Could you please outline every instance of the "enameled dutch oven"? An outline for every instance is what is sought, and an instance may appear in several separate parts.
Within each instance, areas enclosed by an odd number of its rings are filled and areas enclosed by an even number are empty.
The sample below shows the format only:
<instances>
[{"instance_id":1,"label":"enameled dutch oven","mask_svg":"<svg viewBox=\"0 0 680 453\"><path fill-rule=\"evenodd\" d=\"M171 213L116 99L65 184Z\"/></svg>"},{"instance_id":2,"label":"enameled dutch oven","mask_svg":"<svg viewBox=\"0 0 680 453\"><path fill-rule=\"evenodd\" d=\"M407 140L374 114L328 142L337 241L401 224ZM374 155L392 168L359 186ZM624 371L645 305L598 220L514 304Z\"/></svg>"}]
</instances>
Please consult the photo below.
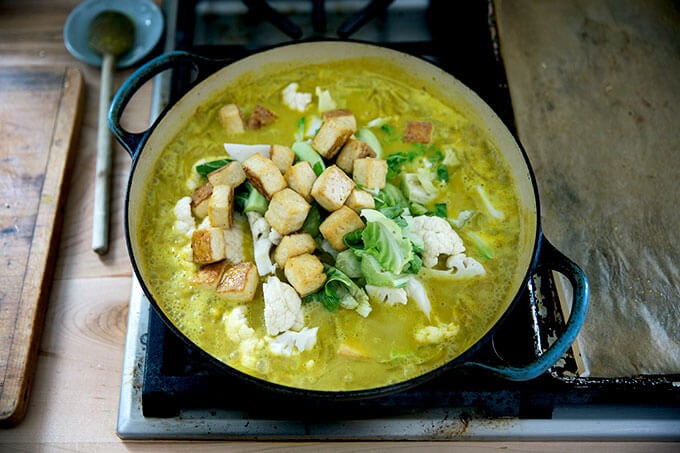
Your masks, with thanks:
<instances>
[{"instance_id":1,"label":"enameled dutch oven","mask_svg":"<svg viewBox=\"0 0 680 453\"><path fill-rule=\"evenodd\" d=\"M581 269L551 245L543 235L540 226L539 203L535 179L526 155L519 143L488 105L451 75L424 60L396 51L369 44L353 42L322 41L291 44L266 50L229 64L182 52L172 52L159 56L138 69L123 85L114 97L109 114L109 125L118 140L133 158L125 205L125 224L127 244L134 270L147 297L157 313L175 333L194 348L199 350L219 369L274 391L317 398L352 399L373 397L395 392L417 385L454 367L467 366L479 367L509 380L530 380L544 373L565 354L575 339L584 321L588 304L588 281ZM250 71L264 71L270 64L294 66L356 57L371 57L397 64L411 75L423 81L432 91L460 109L485 129L493 139L509 164L518 188L521 207L521 229L518 254L518 265L511 277L515 295L507 300L496 322L480 335L480 340L458 357L426 374L403 382L382 387L348 391L314 391L286 387L250 376L232 368L203 351L186 337L163 312L146 283L145 269L139 265L142 249L136 235L139 219L135 212L142 201L144 185L158 157L179 129L189 120L200 103L221 91L240 75ZM511 310L527 287L528 279L535 273L554 270L566 276L572 287L571 313L563 331L550 347L529 364L520 367L500 366L476 362L474 357L479 348L493 337L494 332ZM120 121L124 108L137 90L155 75L172 68L187 68L195 72L197 83L174 104L167 107L147 131L136 133L123 130Z\"/></svg>"}]
</instances>

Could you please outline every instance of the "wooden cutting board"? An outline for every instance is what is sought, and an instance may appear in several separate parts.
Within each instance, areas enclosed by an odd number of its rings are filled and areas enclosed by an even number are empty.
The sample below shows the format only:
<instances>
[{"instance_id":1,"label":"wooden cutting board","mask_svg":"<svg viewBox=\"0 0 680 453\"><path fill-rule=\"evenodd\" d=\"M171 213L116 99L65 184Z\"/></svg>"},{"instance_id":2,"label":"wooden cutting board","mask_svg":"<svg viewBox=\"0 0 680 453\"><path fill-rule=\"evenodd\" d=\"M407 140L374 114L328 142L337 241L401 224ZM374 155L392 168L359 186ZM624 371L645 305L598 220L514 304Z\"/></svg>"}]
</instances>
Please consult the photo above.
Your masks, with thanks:
<instances>
[{"instance_id":1,"label":"wooden cutting board","mask_svg":"<svg viewBox=\"0 0 680 453\"><path fill-rule=\"evenodd\" d=\"M35 366L59 234L64 196L65 179L70 167L70 152L76 140L82 110L84 82L81 73L74 67L33 66L29 67L0 67L0 426L10 426L19 422L25 413Z\"/></svg>"}]
</instances>

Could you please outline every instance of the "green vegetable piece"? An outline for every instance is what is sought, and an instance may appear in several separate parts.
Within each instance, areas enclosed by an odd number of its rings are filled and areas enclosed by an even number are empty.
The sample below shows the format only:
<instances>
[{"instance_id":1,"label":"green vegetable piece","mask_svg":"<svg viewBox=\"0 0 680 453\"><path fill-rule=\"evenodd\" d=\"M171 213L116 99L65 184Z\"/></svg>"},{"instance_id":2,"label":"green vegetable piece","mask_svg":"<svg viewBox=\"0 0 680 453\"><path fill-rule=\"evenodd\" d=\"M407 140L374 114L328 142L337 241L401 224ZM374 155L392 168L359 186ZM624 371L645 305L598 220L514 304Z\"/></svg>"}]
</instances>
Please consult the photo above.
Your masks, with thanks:
<instances>
[{"instance_id":1,"label":"green vegetable piece","mask_svg":"<svg viewBox=\"0 0 680 453\"><path fill-rule=\"evenodd\" d=\"M397 134L393 126L389 124L384 124L379 127L382 132L382 136L383 142L388 143L393 143L401 139Z\"/></svg>"},{"instance_id":2,"label":"green vegetable piece","mask_svg":"<svg viewBox=\"0 0 680 453\"><path fill-rule=\"evenodd\" d=\"M405 271L408 273L414 274L418 274L420 270L422 267L422 262L421 258L417 255L416 254L409 264L409 268ZM416 250L415 245L414 247L414 253ZM420 252L422 252L422 249L420 249Z\"/></svg>"},{"instance_id":3,"label":"green vegetable piece","mask_svg":"<svg viewBox=\"0 0 680 453\"><path fill-rule=\"evenodd\" d=\"M221 159L201 164L196 166L196 170L201 176L206 177L210 173L215 170L216 170L225 166L229 163L233 161L232 159Z\"/></svg>"},{"instance_id":4,"label":"green vegetable piece","mask_svg":"<svg viewBox=\"0 0 680 453\"><path fill-rule=\"evenodd\" d=\"M310 163L316 175L318 176L326 169L323 159L312 147L309 143L298 141L293 144L291 148L299 161L306 161Z\"/></svg>"},{"instance_id":5,"label":"green vegetable piece","mask_svg":"<svg viewBox=\"0 0 680 453\"><path fill-rule=\"evenodd\" d=\"M361 272L361 262L354 252L350 249L339 252L335 261L335 267L339 270L344 273L351 278L360 278L363 276Z\"/></svg>"},{"instance_id":6,"label":"green vegetable piece","mask_svg":"<svg viewBox=\"0 0 680 453\"><path fill-rule=\"evenodd\" d=\"M366 221L366 226L360 233L356 232L345 234L344 241L360 261L360 270L361 274L368 284L379 286L402 287L408 283L408 276L406 272L417 273L422 265L419 258L416 254L420 250L408 237L404 236L407 226L406 220L401 217L390 219L379 211L371 209L365 209L360 213ZM343 256L342 260L349 259Z\"/></svg>"},{"instance_id":7,"label":"green vegetable piece","mask_svg":"<svg viewBox=\"0 0 680 453\"><path fill-rule=\"evenodd\" d=\"M322 304L328 311L332 312L336 310L340 305L341 299L336 295L329 295L324 289L315 293L305 296L301 301L306 304L313 302L318 302Z\"/></svg>"},{"instance_id":8,"label":"green vegetable piece","mask_svg":"<svg viewBox=\"0 0 680 453\"><path fill-rule=\"evenodd\" d=\"M449 180L449 175L447 167L442 164L437 167L437 179L443 182L448 182Z\"/></svg>"},{"instance_id":9,"label":"green vegetable piece","mask_svg":"<svg viewBox=\"0 0 680 453\"><path fill-rule=\"evenodd\" d=\"M392 135L395 133L394 129L391 125L387 124L382 124L384 125L381 125L380 129L387 134Z\"/></svg>"},{"instance_id":10,"label":"green vegetable piece","mask_svg":"<svg viewBox=\"0 0 680 453\"><path fill-rule=\"evenodd\" d=\"M363 244L362 237L363 228L346 234L343 238L343 241L350 249L355 248L363 248Z\"/></svg>"},{"instance_id":11,"label":"green vegetable piece","mask_svg":"<svg viewBox=\"0 0 680 453\"><path fill-rule=\"evenodd\" d=\"M332 312L341 306L354 309L360 314L365 317L371 310L368 296L363 289L358 286L349 276L335 267L328 265L324 265L324 271L327 275L327 279L322 290L307 296L302 299L303 303L318 302L322 304L326 309Z\"/></svg>"},{"instance_id":12,"label":"green vegetable piece","mask_svg":"<svg viewBox=\"0 0 680 453\"><path fill-rule=\"evenodd\" d=\"M406 274L396 274L383 270L379 262L374 256L366 254L361 260L361 271L368 285L381 286L401 288L407 285L410 277Z\"/></svg>"},{"instance_id":13,"label":"green vegetable piece","mask_svg":"<svg viewBox=\"0 0 680 453\"><path fill-rule=\"evenodd\" d=\"M395 207L403 209L409 206L405 196L398 187L390 183L386 183L385 187L381 190L378 193L374 198L376 204L376 208Z\"/></svg>"},{"instance_id":14,"label":"green vegetable piece","mask_svg":"<svg viewBox=\"0 0 680 453\"><path fill-rule=\"evenodd\" d=\"M306 218L301 228L302 231L307 233L311 235L312 237L316 237L320 234L319 227L321 223L321 214L319 208L317 204L313 202Z\"/></svg>"},{"instance_id":15,"label":"green vegetable piece","mask_svg":"<svg viewBox=\"0 0 680 453\"><path fill-rule=\"evenodd\" d=\"M374 210L366 209L362 211L362 215L366 220L366 226L362 233L362 238L364 245L364 252L372 255L376 258L383 269L394 274L399 274L403 272L414 255L412 250L411 241L407 238L403 236L402 231L399 225L378 211Z\"/></svg>"},{"instance_id":16,"label":"green vegetable piece","mask_svg":"<svg viewBox=\"0 0 680 453\"><path fill-rule=\"evenodd\" d=\"M464 233L466 238L470 240L477 250L481 256L483 258L487 260L494 257L494 253L491 247L487 243L481 236L474 232L469 231Z\"/></svg>"},{"instance_id":17,"label":"green vegetable piece","mask_svg":"<svg viewBox=\"0 0 680 453\"><path fill-rule=\"evenodd\" d=\"M427 151L427 159L432 163L439 163L443 161L444 159L444 155L441 150L434 146L430 146Z\"/></svg>"},{"instance_id":18,"label":"green vegetable piece","mask_svg":"<svg viewBox=\"0 0 680 453\"><path fill-rule=\"evenodd\" d=\"M435 198L436 194L429 190L431 188L423 186L423 181L419 174L412 173L401 173L401 188L403 192L409 200L409 201L419 203L424 205L431 201ZM428 185L432 185L430 181Z\"/></svg>"},{"instance_id":19,"label":"green vegetable piece","mask_svg":"<svg viewBox=\"0 0 680 453\"><path fill-rule=\"evenodd\" d=\"M324 270L327 276L327 280L325 284L324 289L327 295L331 296L340 297L337 295L342 293L342 290L346 290L352 298L356 300L360 304L368 303L368 296L362 288L361 288L344 273L335 267L326 265L324 266Z\"/></svg>"},{"instance_id":20,"label":"green vegetable piece","mask_svg":"<svg viewBox=\"0 0 680 453\"><path fill-rule=\"evenodd\" d=\"M434 206L434 215L438 217L447 218L447 204L445 203L436 203Z\"/></svg>"},{"instance_id":21,"label":"green vegetable piece","mask_svg":"<svg viewBox=\"0 0 680 453\"><path fill-rule=\"evenodd\" d=\"M408 157L406 153L401 152L397 152L389 155L386 159L387 164L388 168L387 179L390 180L396 178L399 174L404 163L408 161Z\"/></svg>"},{"instance_id":22,"label":"green vegetable piece","mask_svg":"<svg viewBox=\"0 0 680 453\"><path fill-rule=\"evenodd\" d=\"M304 116L297 121L297 127L296 131L294 135L296 142L300 142L304 139L305 125L306 120Z\"/></svg>"},{"instance_id":23,"label":"green vegetable piece","mask_svg":"<svg viewBox=\"0 0 680 453\"><path fill-rule=\"evenodd\" d=\"M256 189L248 183L249 187L250 186L247 198L245 200L243 211L244 213L251 212L256 212L264 215L268 208L269 201Z\"/></svg>"},{"instance_id":24,"label":"green vegetable piece","mask_svg":"<svg viewBox=\"0 0 680 453\"><path fill-rule=\"evenodd\" d=\"M404 164L412 162L417 158L423 155L425 148L421 145L413 144L410 151L402 151L393 153L386 157L386 160L388 167L387 179L395 179L401 172Z\"/></svg>"},{"instance_id":25,"label":"green vegetable piece","mask_svg":"<svg viewBox=\"0 0 680 453\"><path fill-rule=\"evenodd\" d=\"M359 128L355 134L355 137L359 140L369 145L376 153L379 158L382 154L382 146L380 142L374 133L370 129L366 128Z\"/></svg>"},{"instance_id":26,"label":"green vegetable piece","mask_svg":"<svg viewBox=\"0 0 680 453\"><path fill-rule=\"evenodd\" d=\"M420 215L424 215L428 213L428 212L427 208L423 205L419 203L415 202L410 202L409 205L409 209L412 215L416 216Z\"/></svg>"}]
</instances>

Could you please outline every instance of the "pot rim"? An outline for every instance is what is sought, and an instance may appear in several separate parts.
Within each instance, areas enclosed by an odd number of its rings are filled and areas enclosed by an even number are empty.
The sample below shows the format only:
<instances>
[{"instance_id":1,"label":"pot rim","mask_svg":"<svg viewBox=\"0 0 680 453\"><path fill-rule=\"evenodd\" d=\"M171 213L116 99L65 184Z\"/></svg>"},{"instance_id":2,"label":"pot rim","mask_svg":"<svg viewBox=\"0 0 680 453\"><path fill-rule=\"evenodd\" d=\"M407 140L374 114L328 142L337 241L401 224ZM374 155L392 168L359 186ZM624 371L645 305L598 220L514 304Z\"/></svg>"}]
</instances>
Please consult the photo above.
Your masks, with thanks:
<instances>
[{"instance_id":1,"label":"pot rim","mask_svg":"<svg viewBox=\"0 0 680 453\"><path fill-rule=\"evenodd\" d=\"M421 57L378 45L356 41L321 40L277 45L227 63L220 60L207 59L182 52L163 54L145 65L172 55L182 56L186 61L197 61L196 65L208 67L209 74L195 83L176 101L166 107L150 128L141 133L130 134L120 128L119 121L122 109L132 95L130 91L140 87L146 74L140 74L135 83L128 87L124 84L114 98L109 116L109 122L115 135L133 157L125 198L125 223L126 243L135 275L149 303L171 331L214 366L216 370L227 373L247 382L280 393L301 397L342 400L354 400L389 395L421 384L454 368L470 364L480 365L469 361L493 336L517 305L518 301L526 290L528 280L540 265L540 251L544 244L549 245L543 236L541 226L539 194L534 172L524 148L516 135L478 95L453 76L435 64ZM514 295L498 318L479 339L458 356L423 374L400 382L362 389L344 390L317 390L294 387L280 384L248 374L221 361L194 343L179 330L160 307L146 283L134 252L130 230L131 210L131 195L134 176L148 142L157 128L186 96L211 77L217 77L221 71L233 65L252 58L262 58L269 52L288 47L299 47L329 43L342 46L365 46L419 60L423 64L439 71L459 84L484 106L512 139L520 155L530 181L535 211L534 227L531 233L532 242L530 260L523 272L520 285L512 288ZM504 376L503 369L481 365L492 372L510 379L514 377ZM585 281L585 303L587 308L587 281ZM543 266L552 268L552 262ZM580 277L576 276L576 283L580 283ZM580 319L577 332L584 319ZM125 134L133 136L133 142ZM120 97L117 108L115 100ZM135 79L134 73L128 81ZM137 71L143 71L144 66Z\"/></svg>"}]
</instances>

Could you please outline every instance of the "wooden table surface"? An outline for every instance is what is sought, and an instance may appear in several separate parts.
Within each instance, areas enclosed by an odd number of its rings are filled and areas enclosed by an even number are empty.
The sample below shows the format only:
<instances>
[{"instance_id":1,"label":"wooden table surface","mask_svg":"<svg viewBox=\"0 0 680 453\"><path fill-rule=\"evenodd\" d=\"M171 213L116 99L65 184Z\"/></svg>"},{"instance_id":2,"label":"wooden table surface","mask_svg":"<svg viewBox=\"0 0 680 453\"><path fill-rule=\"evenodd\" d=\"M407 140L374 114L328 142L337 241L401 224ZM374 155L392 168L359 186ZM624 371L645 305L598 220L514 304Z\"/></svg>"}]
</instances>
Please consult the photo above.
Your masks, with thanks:
<instances>
[{"instance_id":1,"label":"wooden table surface","mask_svg":"<svg viewBox=\"0 0 680 453\"><path fill-rule=\"evenodd\" d=\"M63 227L32 393L26 417L17 427L0 430L0 451L86 451L219 450L251 451L267 449L319 450L320 443L214 443L123 442L115 435L128 302L132 274L124 240L122 207L130 159L120 146L115 145L112 196L111 246L108 254L102 258L91 250L91 225L96 141L99 70L78 62L67 51L62 40L63 23L76 1L0 0L0 65L74 65L82 71L86 84L85 107L63 220ZM411 450L416 447L429 450L467 449L477 451L583 451L589 448L606 451L674 450L672 444L535 442L531 443L501 443L440 442L436 443L333 443L333 449L339 451L379 451L391 449ZM151 87L147 86L136 97L127 110L123 123L132 129L148 122ZM117 72L115 83L118 87L131 71Z\"/></svg>"}]
</instances>

